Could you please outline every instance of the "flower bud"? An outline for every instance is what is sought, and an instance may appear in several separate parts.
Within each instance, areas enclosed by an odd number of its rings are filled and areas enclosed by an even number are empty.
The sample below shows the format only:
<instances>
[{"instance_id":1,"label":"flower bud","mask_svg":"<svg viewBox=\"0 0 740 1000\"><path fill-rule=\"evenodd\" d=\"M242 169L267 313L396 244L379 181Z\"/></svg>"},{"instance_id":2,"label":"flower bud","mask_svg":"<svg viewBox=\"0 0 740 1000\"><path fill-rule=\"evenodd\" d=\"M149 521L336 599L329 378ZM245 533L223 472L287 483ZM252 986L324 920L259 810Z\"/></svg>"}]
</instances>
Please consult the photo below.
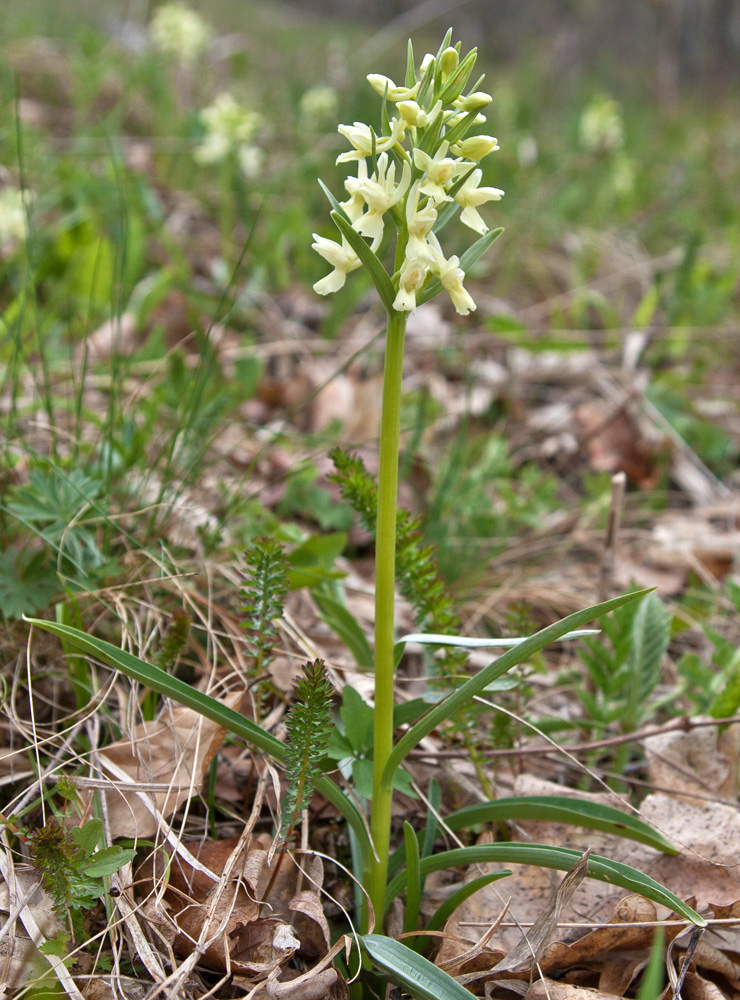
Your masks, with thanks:
<instances>
[{"instance_id":1,"label":"flower bud","mask_svg":"<svg viewBox=\"0 0 740 1000\"><path fill-rule=\"evenodd\" d=\"M479 160L499 148L498 141L495 137L483 135L478 135L467 138L453 145L452 152L457 156L472 160Z\"/></svg>"},{"instance_id":2,"label":"flower bud","mask_svg":"<svg viewBox=\"0 0 740 1000\"><path fill-rule=\"evenodd\" d=\"M426 53L422 60L420 67L420 71L422 76L424 76L428 70L429 66L435 62L435 56L431 53Z\"/></svg>"},{"instance_id":3,"label":"flower bud","mask_svg":"<svg viewBox=\"0 0 740 1000\"><path fill-rule=\"evenodd\" d=\"M475 92L462 99L456 101L454 105L464 112L478 111L487 106L492 100L492 96L484 92Z\"/></svg>"},{"instance_id":4,"label":"flower bud","mask_svg":"<svg viewBox=\"0 0 740 1000\"><path fill-rule=\"evenodd\" d=\"M443 81L447 80L456 70L459 64L459 54L457 49L448 46L440 56L439 65L442 78Z\"/></svg>"}]
</instances>

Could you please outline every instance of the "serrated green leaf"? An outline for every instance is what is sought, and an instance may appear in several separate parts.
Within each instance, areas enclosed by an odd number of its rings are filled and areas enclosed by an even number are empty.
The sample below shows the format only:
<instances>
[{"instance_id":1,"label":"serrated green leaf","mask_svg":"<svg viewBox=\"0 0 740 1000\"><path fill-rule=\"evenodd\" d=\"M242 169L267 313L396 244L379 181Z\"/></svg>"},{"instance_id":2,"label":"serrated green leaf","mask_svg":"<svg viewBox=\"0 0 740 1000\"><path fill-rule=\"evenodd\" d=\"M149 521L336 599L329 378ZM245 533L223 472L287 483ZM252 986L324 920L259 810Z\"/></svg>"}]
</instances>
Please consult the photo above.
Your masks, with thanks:
<instances>
[{"instance_id":1,"label":"serrated green leaf","mask_svg":"<svg viewBox=\"0 0 740 1000\"><path fill-rule=\"evenodd\" d=\"M393 310L393 303L395 299L395 292L390 277L379 259L362 236L354 229L347 219L337 212L332 212L331 217L341 234L345 238L359 258L371 277L386 310L390 314Z\"/></svg>"},{"instance_id":2,"label":"serrated green leaf","mask_svg":"<svg viewBox=\"0 0 740 1000\"><path fill-rule=\"evenodd\" d=\"M563 796L520 796L500 799L471 806L454 812L445 818L445 823L452 831L483 823L504 822L510 820L527 820L578 825L591 829L599 830L642 843L668 854L678 854L678 848L651 827L636 817L605 805Z\"/></svg>"},{"instance_id":3,"label":"serrated green leaf","mask_svg":"<svg viewBox=\"0 0 740 1000\"><path fill-rule=\"evenodd\" d=\"M568 871L582 856L581 852L565 848L534 844L512 843L465 847L443 852L421 860L420 871L422 876L451 867L466 866L480 863L527 864L564 871ZM603 857L591 855L588 864L588 876L620 887L643 896L665 906L699 926L706 926L706 921L681 899L650 877L627 865ZM389 884L386 891L386 908L406 886L406 872L400 872Z\"/></svg>"},{"instance_id":4,"label":"serrated green leaf","mask_svg":"<svg viewBox=\"0 0 740 1000\"><path fill-rule=\"evenodd\" d=\"M382 935L368 934L360 938L373 963L387 975L390 980L400 987L416 1000L470 1000L471 994L448 974L400 942Z\"/></svg>"}]
</instances>

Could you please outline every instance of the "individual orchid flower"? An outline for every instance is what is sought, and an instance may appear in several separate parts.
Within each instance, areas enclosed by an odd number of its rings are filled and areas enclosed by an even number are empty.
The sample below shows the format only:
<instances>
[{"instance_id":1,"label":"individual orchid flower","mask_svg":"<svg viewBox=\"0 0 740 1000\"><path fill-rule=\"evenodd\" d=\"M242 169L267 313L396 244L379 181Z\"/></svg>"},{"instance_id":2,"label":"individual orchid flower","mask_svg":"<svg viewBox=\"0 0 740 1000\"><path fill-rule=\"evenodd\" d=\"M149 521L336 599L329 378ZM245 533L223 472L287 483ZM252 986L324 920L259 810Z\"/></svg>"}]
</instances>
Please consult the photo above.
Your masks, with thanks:
<instances>
[{"instance_id":1,"label":"individual orchid flower","mask_svg":"<svg viewBox=\"0 0 740 1000\"><path fill-rule=\"evenodd\" d=\"M311 247L333 266L334 270L313 285L314 290L319 294L326 295L337 291L344 286L347 274L359 268L361 261L343 237L341 244L314 233L314 242Z\"/></svg>"},{"instance_id":2,"label":"individual orchid flower","mask_svg":"<svg viewBox=\"0 0 740 1000\"><path fill-rule=\"evenodd\" d=\"M350 177L346 178L344 183L346 191L351 197L347 200L340 203L340 207L344 210L349 220L353 223L360 218L364 211L365 207L365 200L361 192L361 186L368 178L366 161L362 158L358 163L358 173L356 177Z\"/></svg>"},{"instance_id":3,"label":"individual orchid flower","mask_svg":"<svg viewBox=\"0 0 740 1000\"><path fill-rule=\"evenodd\" d=\"M409 187L411 172L408 162L404 162L401 179L396 186L395 181L396 162L389 164L387 153L383 153L378 159L377 173L370 178L361 182L358 187L358 192L363 198L368 207L368 211L354 222L354 228L362 235L374 239L382 236L384 226L383 215L401 199Z\"/></svg>"},{"instance_id":4,"label":"individual orchid flower","mask_svg":"<svg viewBox=\"0 0 740 1000\"><path fill-rule=\"evenodd\" d=\"M431 257L430 270L439 278L442 285L448 292L454 307L459 315L466 315L476 309L476 304L468 292L463 286L463 280L466 274L460 266L460 260L455 254L448 259L445 258L439 241L434 233L430 233L428 238Z\"/></svg>"},{"instance_id":5,"label":"individual orchid flower","mask_svg":"<svg viewBox=\"0 0 740 1000\"><path fill-rule=\"evenodd\" d=\"M380 74L368 74L367 79L375 91L381 96L394 103L402 101L413 100L417 95L421 85L421 81L417 81L411 88L403 86L398 86L389 78Z\"/></svg>"},{"instance_id":6,"label":"individual orchid flower","mask_svg":"<svg viewBox=\"0 0 740 1000\"><path fill-rule=\"evenodd\" d=\"M352 145L353 149L337 157L336 163L349 162L362 159L374 153L378 154L390 149L401 139L406 128L406 123L401 117L391 120L391 134L387 136L377 136L369 125L361 122L355 122L352 126L346 125L339 125L338 130Z\"/></svg>"},{"instance_id":7,"label":"individual orchid flower","mask_svg":"<svg viewBox=\"0 0 740 1000\"><path fill-rule=\"evenodd\" d=\"M450 201L451 197L446 193L444 186L449 183L456 174L470 165L460 160L447 157L448 143L443 140L433 157L419 148L414 149L413 155L415 166L427 174L420 187L420 192L426 195L435 202Z\"/></svg>"},{"instance_id":8,"label":"individual orchid flower","mask_svg":"<svg viewBox=\"0 0 740 1000\"><path fill-rule=\"evenodd\" d=\"M425 258L411 258L407 256L401 269L399 281L399 290L392 307L400 312L413 312L416 308L416 293L424 286L429 270L429 260Z\"/></svg>"},{"instance_id":9,"label":"individual orchid flower","mask_svg":"<svg viewBox=\"0 0 740 1000\"><path fill-rule=\"evenodd\" d=\"M454 199L464 208L459 219L468 227L481 234L485 234L489 228L477 210L479 206L491 201L499 201L503 196L505 191L492 187L479 187L482 176L482 170L477 168L470 175L455 194Z\"/></svg>"},{"instance_id":10,"label":"individual orchid flower","mask_svg":"<svg viewBox=\"0 0 740 1000\"><path fill-rule=\"evenodd\" d=\"M433 203L430 199L424 208L419 211L418 206L420 191L420 182L416 181L409 191L406 206L406 215L408 235L408 241L406 249L406 259L429 257L429 250L425 237L430 233L437 218L437 212Z\"/></svg>"}]
</instances>

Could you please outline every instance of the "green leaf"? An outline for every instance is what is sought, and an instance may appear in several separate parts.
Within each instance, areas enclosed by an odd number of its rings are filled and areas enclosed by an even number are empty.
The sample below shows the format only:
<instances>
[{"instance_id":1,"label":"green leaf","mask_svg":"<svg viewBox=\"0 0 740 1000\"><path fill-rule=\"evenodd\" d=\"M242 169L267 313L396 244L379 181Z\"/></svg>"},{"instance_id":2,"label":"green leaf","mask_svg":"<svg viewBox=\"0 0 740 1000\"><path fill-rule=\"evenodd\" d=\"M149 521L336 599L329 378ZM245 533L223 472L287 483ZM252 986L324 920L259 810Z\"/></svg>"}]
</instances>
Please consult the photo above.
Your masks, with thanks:
<instances>
[{"instance_id":1,"label":"green leaf","mask_svg":"<svg viewBox=\"0 0 740 1000\"><path fill-rule=\"evenodd\" d=\"M386 974L390 980L399 986L415 1000L471 1000L471 993L445 972L400 942L382 935L370 934L361 937L361 941L374 964Z\"/></svg>"},{"instance_id":2,"label":"green leaf","mask_svg":"<svg viewBox=\"0 0 740 1000\"><path fill-rule=\"evenodd\" d=\"M73 828L70 831L72 837L87 857L91 856L99 842L103 834L104 829L102 820L98 818L93 818L80 827Z\"/></svg>"},{"instance_id":3,"label":"green leaf","mask_svg":"<svg viewBox=\"0 0 740 1000\"><path fill-rule=\"evenodd\" d=\"M373 653L364 632L356 619L344 605L323 594L320 590L314 590L314 598L320 612L320 616L326 623L344 643L353 655L358 666L365 669L372 668L374 661Z\"/></svg>"},{"instance_id":4,"label":"green leaf","mask_svg":"<svg viewBox=\"0 0 740 1000\"><path fill-rule=\"evenodd\" d=\"M406 933L415 932L418 926L419 908L421 899L422 887L419 871L420 858L419 853L419 843L415 832L409 821L404 821L404 837L407 881L406 904L403 929Z\"/></svg>"},{"instance_id":5,"label":"green leaf","mask_svg":"<svg viewBox=\"0 0 740 1000\"><path fill-rule=\"evenodd\" d=\"M55 572L47 565L45 553L39 552L29 555L10 548L0 552L0 613L7 619L18 618L25 614L35 613L46 608L59 590L59 585Z\"/></svg>"},{"instance_id":6,"label":"green leaf","mask_svg":"<svg viewBox=\"0 0 740 1000\"><path fill-rule=\"evenodd\" d=\"M417 81L414 63L414 56L412 42L409 37L407 48L407 62L404 87L412 88Z\"/></svg>"},{"instance_id":7,"label":"green leaf","mask_svg":"<svg viewBox=\"0 0 740 1000\"><path fill-rule=\"evenodd\" d=\"M460 266L466 274L504 231L502 227L487 233L474 243L460 258ZM442 284L438 278L433 278L419 293L416 298L417 306L431 299L442 290Z\"/></svg>"},{"instance_id":8,"label":"green leaf","mask_svg":"<svg viewBox=\"0 0 740 1000\"><path fill-rule=\"evenodd\" d=\"M313 588L329 580L341 578L344 574L334 569L336 558L343 552L348 537L342 531L319 535L312 535L290 553L288 559L291 569L288 575L289 585L293 590L304 586Z\"/></svg>"},{"instance_id":9,"label":"green leaf","mask_svg":"<svg viewBox=\"0 0 740 1000\"><path fill-rule=\"evenodd\" d=\"M668 854L679 854L678 848L647 824L632 815L608 806L563 796L521 796L480 803L454 812L445 818L445 825L454 831L479 824L515 820L532 820L540 822L565 823L603 831L642 843Z\"/></svg>"},{"instance_id":10,"label":"green leaf","mask_svg":"<svg viewBox=\"0 0 740 1000\"><path fill-rule=\"evenodd\" d=\"M136 853L135 849L126 849L114 845L97 852L80 866L80 871L88 876L97 877L109 875L117 871L125 864L132 860Z\"/></svg>"},{"instance_id":11,"label":"green leaf","mask_svg":"<svg viewBox=\"0 0 740 1000\"><path fill-rule=\"evenodd\" d=\"M503 654L424 715L398 742L387 760L381 780L385 787L391 786L395 770L416 745L446 719L454 717L456 712L484 690L487 686L514 666L524 661L550 643L560 640L562 636L596 618L625 604L638 599L651 591L643 590L620 596L611 600L579 611L545 628Z\"/></svg>"},{"instance_id":12,"label":"green leaf","mask_svg":"<svg viewBox=\"0 0 740 1000\"><path fill-rule=\"evenodd\" d=\"M168 697L210 719L270 755L278 762L284 762L286 750L283 743L237 712L174 676L109 643L67 625L23 616L26 622L67 640L79 650L101 660L152 690ZM366 857L371 851L369 836L363 818L356 807L332 780L324 776L317 780L316 788L340 813L351 826Z\"/></svg>"},{"instance_id":13,"label":"green leaf","mask_svg":"<svg viewBox=\"0 0 740 1000\"><path fill-rule=\"evenodd\" d=\"M466 847L443 852L421 860L420 871L422 876L451 867L496 862L507 864L527 864L564 871L568 871L581 856L581 852L564 848L533 844L513 843L496 844ZM592 855L588 863L588 876L643 896L665 906L701 927L706 926L706 921L688 905L655 880L631 867L603 857ZM386 908L406 886L406 872L400 872L389 884L386 891Z\"/></svg>"},{"instance_id":14,"label":"green leaf","mask_svg":"<svg viewBox=\"0 0 740 1000\"><path fill-rule=\"evenodd\" d=\"M670 616L655 593L651 593L640 603L635 616L632 629L632 645L630 661L631 679L629 704L630 710L630 721L636 723L640 715L645 702L660 680L662 660L668 646L669 636Z\"/></svg>"},{"instance_id":15,"label":"green leaf","mask_svg":"<svg viewBox=\"0 0 740 1000\"><path fill-rule=\"evenodd\" d=\"M663 927L657 927L647 966L643 974L636 1000L654 1000L662 995L665 981L665 960L664 955L665 931ZM692 950L689 946L689 955Z\"/></svg>"},{"instance_id":16,"label":"green leaf","mask_svg":"<svg viewBox=\"0 0 740 1000\"><path fill-rule=\"evenodd\" d=\"M347 219L335 211L331 213L331 217L341 234L345 238L359 258L371 277L386 310L390 314L393 310L393 303L395 299L395 292L390 277L379 259L362 236L354 229Z\"/></svg>"},{"instance_id":17,"label":"green leaf","mask_svg":"<svg viewBox=\"0 0 740 1000\"><path fill-rule=\"evenodd\" d=\"M319 177L318 182L324 193L332 206L332 210L338 214L349 223L351 224L349 218L344 210L333 194Z\"/></svg>"},{"instance_id":18,"label":"green leaf","mask_svg":"<svg viewBox=\"0 0 740 1000\"><path fill-rule=\"evenodd\" d=\"M346 738L357 753L365 752L372 749L373 741L373 725L374 715L373 710L365 701L356 689L349 685L345 685L342 692L342 705L340 709L340 715L344 726Z\"/></svg>"}]
</instances>

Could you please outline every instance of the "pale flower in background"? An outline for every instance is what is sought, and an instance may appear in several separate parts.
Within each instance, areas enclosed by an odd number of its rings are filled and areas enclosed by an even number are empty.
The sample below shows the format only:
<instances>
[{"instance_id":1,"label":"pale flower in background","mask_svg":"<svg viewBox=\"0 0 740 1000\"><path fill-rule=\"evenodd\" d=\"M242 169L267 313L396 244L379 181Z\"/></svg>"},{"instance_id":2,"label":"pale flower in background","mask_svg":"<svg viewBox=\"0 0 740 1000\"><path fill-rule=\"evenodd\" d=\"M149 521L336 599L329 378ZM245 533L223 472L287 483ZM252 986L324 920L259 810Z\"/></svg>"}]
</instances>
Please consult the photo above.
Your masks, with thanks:
<instances>
[{"instance_id":1,"label":"pale flower in background","mask_svg":"<svg viewBox=\"0 0 740 1000\"><path fill-rule=\"evenodd\" d=\"M8 244L26 239L28 230L27 223L27 209L30 198L28 192L23 192L18 188L8 186L0 192L0 251Z\"/></svg>"},{"instance_id":2,"label":"pale flower in background","mask_svg":"<svg viewBox=\"0 0 740 1000\"><path fill-rule=\"evenodd\" d=\"M154 14L149 29L153 44L162 53L182 65L189 66L196 62L211 40L212 30L210 26L197 12L178 0L173 0L158 7Z\"/></svg>"},{"instance_id":3,"label":"pale flower in background","mask_svg":"<svg viewBox=\"0 0 740 1000\"><path fill-rule=\"evenodd\" d=\"M194 155L196 161L202 164L211 164L221 162L230 154L235 154L243 172L248 176L253 176L261 168L263 153L252 141L261 121L260 115L242 105L229 93L221 93L211 105L200 112L200 118L206 130L206 134L200 146L196 148Z\"/></svg>"},{"instance_id":4,"label":"pale flower in background","mask_svg":"<svg viewBox=\"0 0 740 1000\"><path fill-rule=\"evenodd\" d=\"M591 100L582 113L579 124L579 137L582 148L593 153L609 153L621 150L624 142L623 125L620 108L617 101L607 96L597 96Z\"/></svg>"},{"instance_id":5,"label":"pale flower in background","mask_svg":"<svg viewBox=\"0 0 740 1000\"><path fill-rule=\"evenodd\" d=\"M518 162L523 167L532 167L537 161L539 152L537 142L534 136L530 134L526 134L519 139L516 149Z\"/></svg>"},{"instance_id":6,"label":"pale flower in background","mask_svg":"<svg viewBox=\"0 0 740 1000\"><path fill-rule=\"evenodd\" d=\"M319 122L324 119L332 118L335 114L337 109L338 99L336 90L327 85L318 85L309 89L302 94L299 104L299 110L302 118L310 122Z\"/></svg>"}]
</instances>

